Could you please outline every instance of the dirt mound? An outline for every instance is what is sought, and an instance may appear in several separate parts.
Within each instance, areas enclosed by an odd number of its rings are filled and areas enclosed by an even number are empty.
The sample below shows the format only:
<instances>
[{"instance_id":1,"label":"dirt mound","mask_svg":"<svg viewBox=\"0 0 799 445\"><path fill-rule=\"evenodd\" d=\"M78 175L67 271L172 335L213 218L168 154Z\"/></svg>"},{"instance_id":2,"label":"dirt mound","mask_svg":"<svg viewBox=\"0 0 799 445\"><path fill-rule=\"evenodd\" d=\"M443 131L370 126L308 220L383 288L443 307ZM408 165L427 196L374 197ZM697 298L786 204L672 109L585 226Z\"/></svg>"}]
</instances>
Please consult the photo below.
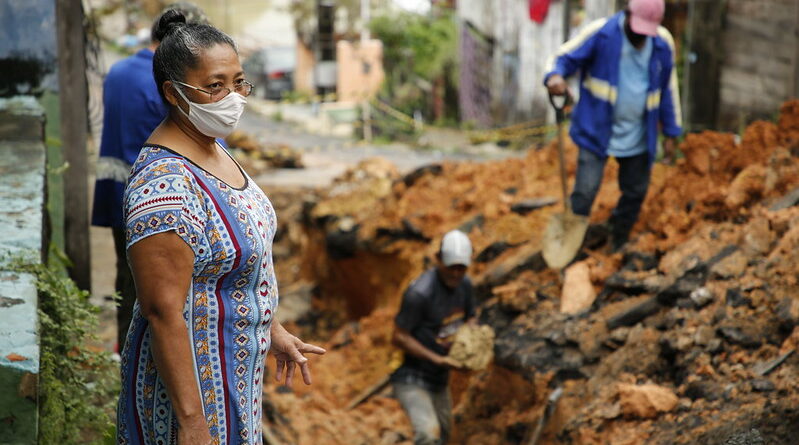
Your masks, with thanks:
<instances>
[{"instance_id":1,"label":"dirt mound","mask_svg":"<svg viewBox=\"0 0 799 445\"><path fill-rule=\"evenodd\" d=\"M523 158L483 163L447 163L426 167L403 177L392 176L392 169L375 164L376 175L351 172L339 192L286 203L292 209L281 221L293 221L305 231L288 235L294 255L277 271L282 280L314 283L313 312L297 321L296 329L326 346L330 352L313 363L315 386L291 392L267 382L266 424L280 443L411 443L410 428L399 406L380 383L402 360L390 342L393 320L406 284L429 266L441 236L456 227L470 234L476 258L470 270L481 299L480 321L495 330L494 364L482 371L454 373L451 384L455 409L453 443L484 444L526 443L554 388L564 390L539 444L717 443L754 428L773 443L790 443L796 438L791 428L779 427L779 418L798 402L799 357L791 353L799 342L799 191L799 101L783 105L778 125L760 121L747 128L739 142L734 135L710 132L687 136L681 147L685 157L672 166L654 164L650 191L627 249L611 255L599 231L579 258L581 277L581 294L596 295L572 314L561 313L561 296L567 294L561 275L544 266L540 253L541 235L551 214L561 211L555 145L528 151ZM610 161L590 219L595 224L606 220L618 197L615 163ZM349 412L344 407L369 387L376 394ZM569 174L573 180L577 148L568 142ZM628 410L626 399L641 402Z\"/></svg>"}]
</instances>

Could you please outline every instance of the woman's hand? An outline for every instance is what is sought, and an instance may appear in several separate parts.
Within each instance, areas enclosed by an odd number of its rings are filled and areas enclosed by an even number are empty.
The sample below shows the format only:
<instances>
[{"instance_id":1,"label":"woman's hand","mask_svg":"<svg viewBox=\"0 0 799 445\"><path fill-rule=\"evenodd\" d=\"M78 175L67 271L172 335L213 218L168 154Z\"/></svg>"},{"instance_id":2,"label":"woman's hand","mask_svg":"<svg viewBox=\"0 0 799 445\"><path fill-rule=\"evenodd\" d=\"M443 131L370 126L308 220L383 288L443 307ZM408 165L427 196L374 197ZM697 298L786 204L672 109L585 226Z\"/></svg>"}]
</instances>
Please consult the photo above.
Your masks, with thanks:
<instances>
[{"instance_id":1,"label":"woman's hand","mask_svg":"<svg viewBox=\"0 0 799 445\"><path fill-rule=\"evenodd\" d=\"M207 424L203 418L199 417L200 418L188 420L180 421L179 420L178 439L177 445L212 445L212 439Z\"/></svg>"},{"instance_id":2,"label":"woman's hand","mask_svg":"<svg viewBox=\"0 0 799 445\"><path fill-rule=\"evenodd\" d=\"M272 341L271 349L275 356L277 362L276 367L276 380L280 382L283 378L283 372L285 368L285 385L291 387L296 366L299 364L304 383L309 386L312 382L308 360L303 354L306 353L312 353L321 355L327 352L323 348L310 344L302 342L299 338L290 334L276 319L272 325L271 331Z\"/></svg>"}]
</instances>

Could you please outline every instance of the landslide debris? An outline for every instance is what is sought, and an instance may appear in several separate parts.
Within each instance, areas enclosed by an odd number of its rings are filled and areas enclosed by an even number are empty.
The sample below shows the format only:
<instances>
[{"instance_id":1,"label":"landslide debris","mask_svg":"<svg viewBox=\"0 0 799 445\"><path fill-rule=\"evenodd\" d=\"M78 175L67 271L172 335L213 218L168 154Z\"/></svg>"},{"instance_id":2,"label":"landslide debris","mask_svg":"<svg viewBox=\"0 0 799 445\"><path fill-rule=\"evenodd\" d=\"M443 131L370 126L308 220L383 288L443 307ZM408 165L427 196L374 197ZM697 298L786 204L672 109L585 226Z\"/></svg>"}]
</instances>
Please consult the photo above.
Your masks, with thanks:
<instances>
[{"instance_id":1,"label":"landslide debris","mask_svg":"<svg viewBox=\"0 0 799 445\"><path fill-rule=\"evenodd\" d=\"M329 349L326 355L313 362L314 386L288 389L266 381L265 424L276 443L339 444L412 443L411 428L383 380L401 361L401 354L390 344L393 322L405 286L432 263L441 235L456 227L470 234L477 258L470 269L480 302L480 322L495 331L493 363L481 371L452 372L454 427L451 443L478 444L527 443L553 389L562 386L563 394L545 428L540 444L675 444L794 443L798 433L799 359L794 352L799 340L799 100L784 103L778 123L757 122L749 126L738 141L734 135L712 132L688 135L680 147L685 156L673 165L654 164L649 194L628 246L612 255L602 228L619 196L616 163L608 162L602 187L593 209L586 247L565 274L546 268L540 254L541 236L550 216L562 208L550 204L559 189L555 145L529 150L523 158L486 162L444 162L402 176L379 161L357 167L331 189L274 201L286 232L275 247L286 255L276 262L281 284L301 282L311 287L311 310L298 317L292 328ZM375 394L351 411L344 410L350 400L372 386ZM568 175L573 181L577 147L567 142Z\"/></svg>"},{"instance_id":2,"label":"landslide debris","mask_svg":"<svg viewBox=\"0 0 799 445\"><path fill-rule=\"evenodd\" d=\"M461 364L467 369L472 370L482 370L486 369L493 359L494 341L495 334L492 328L488 325L474 326L470 324L465 324L459 328L454 337L452 346L449 352L449 356Z\"/></svg>"}]
</instances>

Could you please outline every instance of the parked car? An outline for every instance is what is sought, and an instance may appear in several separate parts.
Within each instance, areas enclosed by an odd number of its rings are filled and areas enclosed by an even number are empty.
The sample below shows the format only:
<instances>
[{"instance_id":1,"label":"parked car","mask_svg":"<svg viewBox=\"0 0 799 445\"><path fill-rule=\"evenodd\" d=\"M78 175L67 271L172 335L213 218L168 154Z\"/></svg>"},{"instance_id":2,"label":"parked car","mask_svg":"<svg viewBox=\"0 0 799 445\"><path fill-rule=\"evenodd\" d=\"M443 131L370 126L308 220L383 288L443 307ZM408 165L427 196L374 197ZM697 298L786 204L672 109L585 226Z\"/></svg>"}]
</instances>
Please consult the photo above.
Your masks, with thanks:
<instances>
[{"instance_id":1,"label":"parked car","mask_svg":"<svg viewBox=\"0 0 799 445\"><path fill-rule=\"evenodd\" d=\"M248 79L256 88L256 96L275 101L281 99L284 93L293 90L293 76L296 65L296 50L292 47L267 47L256 51L245 60L243 67Z\"/></svg>"}]
</instances>

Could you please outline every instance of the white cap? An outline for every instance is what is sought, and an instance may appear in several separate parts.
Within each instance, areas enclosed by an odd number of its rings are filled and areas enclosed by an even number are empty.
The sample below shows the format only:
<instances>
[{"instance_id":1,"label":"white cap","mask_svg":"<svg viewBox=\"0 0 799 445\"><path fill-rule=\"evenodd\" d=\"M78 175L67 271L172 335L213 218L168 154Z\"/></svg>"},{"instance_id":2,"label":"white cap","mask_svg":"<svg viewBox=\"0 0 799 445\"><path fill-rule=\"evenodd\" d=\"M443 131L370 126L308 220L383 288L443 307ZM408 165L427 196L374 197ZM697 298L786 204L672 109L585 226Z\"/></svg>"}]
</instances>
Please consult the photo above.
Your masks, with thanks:
<instances>
[{"instance_id":1,"label":"white cap","mask_svg":"<svg viewBox=\"0 0 799 445\"><path fill-rule=\"evenodd\" d=\"M469 266L471 262L472 250L471 242L466 234L458 230L452 230L443 237L440 251L442 263L446 266L459 265Z\"/></svg>"}]
</instances>

